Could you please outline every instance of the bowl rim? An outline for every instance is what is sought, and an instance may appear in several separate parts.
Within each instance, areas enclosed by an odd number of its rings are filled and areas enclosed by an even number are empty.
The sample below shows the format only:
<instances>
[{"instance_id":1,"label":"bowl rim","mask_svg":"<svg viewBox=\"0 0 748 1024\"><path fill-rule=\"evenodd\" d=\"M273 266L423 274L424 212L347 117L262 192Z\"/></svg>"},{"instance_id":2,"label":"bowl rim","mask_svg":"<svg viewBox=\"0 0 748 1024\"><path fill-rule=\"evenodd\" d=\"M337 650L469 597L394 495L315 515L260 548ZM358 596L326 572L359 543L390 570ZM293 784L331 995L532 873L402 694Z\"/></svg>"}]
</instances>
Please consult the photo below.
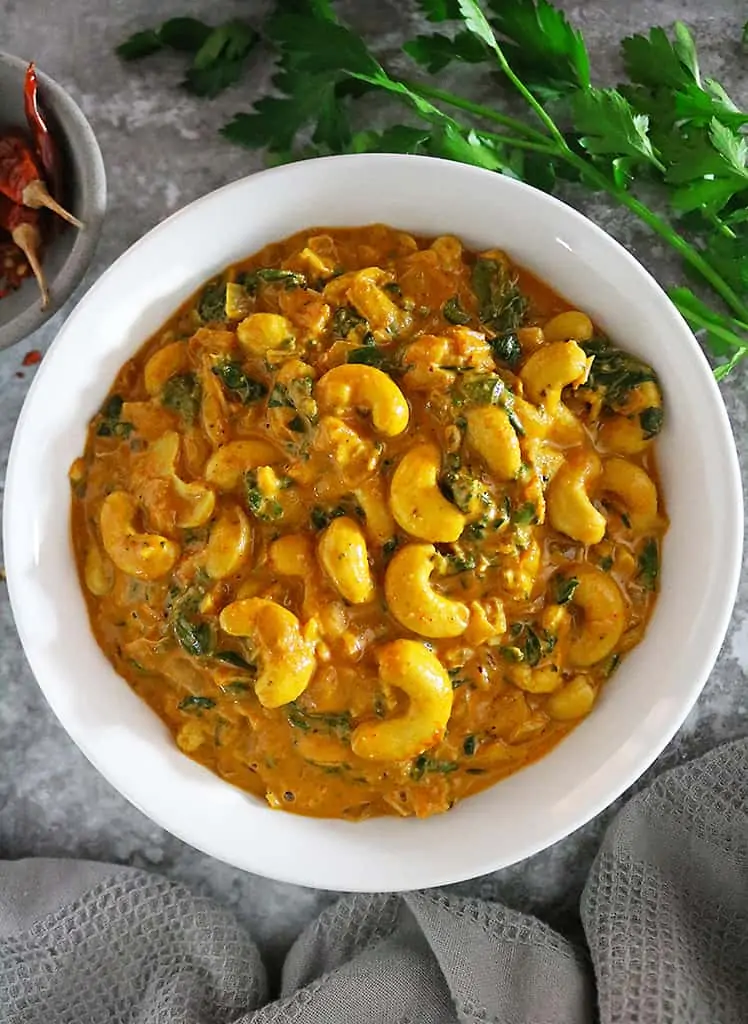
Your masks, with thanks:
<instances>
[{"instance_id":1,"label":"bowl rim","mask_svg":"<svg viewBox=\"0 0 748 1024\"><path fill-rule=\"evenodd\" d=\"M75 141L67 131L65 136L71 144L76 141L76 150L88 171L88 181L84 193L91 202L91 209L87 212L84 229L77 232L67 256L50 282L50 303L44 311L38 304L38 297L10 320L0 324L0 351L10 348L32 335L62 308L78 287L90 265L100 238L107 201L106 170L99 143L90 123L79 106L68 91L37 65L37 75L41 88L53 98L49 106L53 108L56 121L61 120L58 111L62 111L80 137ZM21 83L30 62L0 49L0 64L18 71Z\"/></svg>"},{"instance_id":2,"label":"bowl rim","mask_svg":"<svg viewBox=\"0 0 748 1024\"><path fill-rule=\"evenodd\" d=\"M739 465L730 423L718 386L692 332L652 275L618 242L582 214L557 199L530 186L483 169L430 157L390 154L365 154L328 157L277 167L234 181L194 201L156 226L118 258L83 297L50 349L50 356L65 340L80 310L91 304L124 260L130 260L156 236L168 232L172 224L200 206L248 187L248 182L303 174L303 167L334 165L340 169L365 163L443 164L465 176L492 177L496 188L525 193L542 208L550 206L605 244L619 261L625 260L657 301L664 319L690 343L703 366L702 384L711 395L726 470L725 489L729 498L721 528L735 557L723 568L720 606L713 617L716 624L707 641L702 642L699 661L689 685L684 686L674 712L638 756L629 756L628 768L603 786L594 799L546 828L541 837L517 846L511 859L471 862L468 874L457 874L428 866L422 872L424 879L382 885L373 865L369 874L376 879L373 883L354 881L337 865L325 871L312 861L299 857L294 870L261 869L248 858L226 850L208 834L194 834L164 814L155 813L129 785L122 770L91 752L87 730L67 721L56 697L54 680L38 677L32 630L33 618L23 606L20 556L10 541L24 515L12 498L22 471L22 449L26 423L44 376L44 362L31 387L17 423L8 463L3 533L10 601L20 638L31 668L48 702L78 748L115 789L153 821L194 848L244 870L251 871L282 882L335 891L396 891L447 884L482 875L517 862L549 847L582 826L611 804L647 770L678 730L703 689L721 647L730 619L739 581L743 534L743 501ZM311 820L289 815L298 821Z\"/></svg>"}]
</instances>

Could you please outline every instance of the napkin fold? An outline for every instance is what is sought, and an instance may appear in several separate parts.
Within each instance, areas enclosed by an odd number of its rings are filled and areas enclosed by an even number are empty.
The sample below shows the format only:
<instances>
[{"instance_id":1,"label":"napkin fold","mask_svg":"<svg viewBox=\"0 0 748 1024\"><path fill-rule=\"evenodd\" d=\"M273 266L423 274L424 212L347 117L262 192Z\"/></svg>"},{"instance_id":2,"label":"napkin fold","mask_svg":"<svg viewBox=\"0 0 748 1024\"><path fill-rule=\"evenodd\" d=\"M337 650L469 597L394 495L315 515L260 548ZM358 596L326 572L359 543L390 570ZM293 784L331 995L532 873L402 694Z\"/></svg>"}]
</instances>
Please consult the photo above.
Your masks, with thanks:
<instances>
[{"instance_id":1,"label":"napkin fold","mask_svg":"<svg viewBox=\"0 0 748 1024\"><path fill-rule=\"evenodd\" d=\"M624 807L608 830L585 887L580 908L587 948L577 947L538 920L495 903L434 891L345 897L329 908L297 938L284 963L279 997L270 1002L265 968L251 938L227 910L160 877L124 867L62 860L0 861L0 1024L381 1024L445 1024L456 1021L509 1024L747 1024L748 1014L748 741L737 741L663 775Z\"/></svg>"}]
</instances>

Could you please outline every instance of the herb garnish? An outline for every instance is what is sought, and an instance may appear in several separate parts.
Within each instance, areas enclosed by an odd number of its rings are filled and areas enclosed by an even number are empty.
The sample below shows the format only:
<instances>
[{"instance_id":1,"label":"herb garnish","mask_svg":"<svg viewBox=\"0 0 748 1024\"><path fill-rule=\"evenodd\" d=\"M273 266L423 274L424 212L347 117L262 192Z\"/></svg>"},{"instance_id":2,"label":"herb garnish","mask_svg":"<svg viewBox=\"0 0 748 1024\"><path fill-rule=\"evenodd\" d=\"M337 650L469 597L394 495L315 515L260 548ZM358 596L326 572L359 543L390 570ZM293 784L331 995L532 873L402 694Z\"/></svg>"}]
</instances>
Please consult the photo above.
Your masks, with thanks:
<instances>
[{"instance_id":1,"label":"herb garnish","mask_svg":"<svg viewBox=\"0 0 748 1024\"><path fill-rule=\"evenodd\" d=\"M491 104L475 102L428 79L418 81L386 70L361 37L341 23L330 0L279 0L263 27L263 35L277 50L279 66L269 94L257 100L252 111L239 113L221 130L226 138L247 148L266 148L274 161L344 152L402 152L434 155L511 175L552 193L561 177L610 198L636 216L675 251L693 277L710 292L707 303L685 285L669 289L672 300L719 362L714 374L721 380L748 354L748 149L743 132L748 118L717 81L700 73L696 42L682 22L623 39L622 51L629 82L617 89L594 86L584 37L549 0L413 0L431 22L448 22L448 31L421 35L405 43L404 50L426 72L436 73L454 61L470 64L513 91L527 105L524 117L499 94ZM255 35L237 21L212 29L192 19L173 19L160 28L137 34L119 48L120 55L130 60L169 45L195 55L188 86L211 95L238 78ZM489 313L490 289L480 280L482 315L496 321L496 354L510 365L518 356L515 331L523 311L508 298ZM382 92L407 109L407 124L393 115L381 130L357 130L354 122L362 96ZM170 39L174 24L185 26Z\"/></svg>"}]
</instances>

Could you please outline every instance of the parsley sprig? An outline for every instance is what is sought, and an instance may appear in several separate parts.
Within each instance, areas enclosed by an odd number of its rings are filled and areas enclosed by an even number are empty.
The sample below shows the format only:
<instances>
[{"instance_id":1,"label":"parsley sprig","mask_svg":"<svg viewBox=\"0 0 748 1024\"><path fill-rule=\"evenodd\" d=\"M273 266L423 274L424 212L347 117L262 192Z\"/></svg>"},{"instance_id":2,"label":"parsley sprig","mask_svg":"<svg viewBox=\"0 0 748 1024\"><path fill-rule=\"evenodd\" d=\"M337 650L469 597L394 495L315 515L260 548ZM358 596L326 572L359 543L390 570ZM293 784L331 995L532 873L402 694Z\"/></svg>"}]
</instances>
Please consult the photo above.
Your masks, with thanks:
<instances>
[{"instance_id":1,"label":"parsley sprig","mask_svg":"<svg viewBox=\"0 0 748 1024\"><path fill-rule=\"evenodd\" d=\"M669 296L693 329L700 332L716 362L715 377L725 378L748 353L748 112L741 110L718 81L701 73L695 40L682 22L622 40L622 54L629 81L617 88L598 88L591 79L589 56L583 36L549 0L412 0L422 15L439 29L418 35L403 46L414 65L412 78L386 69L364 40L339 20L331 0L279 0L260 33L278 55L272 95L261 97L251 111L239 113L221 130L227 139L247 147L265 149L274 162L332 153L395 152L429 154L477 165L552 191L558 179L571 180L609 196L639 218L679 254L693 283L671 288ZM479 103L438 86L432 77L455 61L489 74L495 97L493 104ZM390 122L380 131L358 130L357 113L362 96L382 92L395 101ZM245 31L236 45L208 46L213 78L220 87L221 53L232 63L227 82L238 78L251 43ZM125 42L118 51L129 59L172 44L168 24ZM526 116L515 115L516 103L506 102L512 90L525 102ZM193 53L202 35L191 26L186 50ZM405 108L406 118L398 119L397 106Z\"/></svg>"}]
</instances>

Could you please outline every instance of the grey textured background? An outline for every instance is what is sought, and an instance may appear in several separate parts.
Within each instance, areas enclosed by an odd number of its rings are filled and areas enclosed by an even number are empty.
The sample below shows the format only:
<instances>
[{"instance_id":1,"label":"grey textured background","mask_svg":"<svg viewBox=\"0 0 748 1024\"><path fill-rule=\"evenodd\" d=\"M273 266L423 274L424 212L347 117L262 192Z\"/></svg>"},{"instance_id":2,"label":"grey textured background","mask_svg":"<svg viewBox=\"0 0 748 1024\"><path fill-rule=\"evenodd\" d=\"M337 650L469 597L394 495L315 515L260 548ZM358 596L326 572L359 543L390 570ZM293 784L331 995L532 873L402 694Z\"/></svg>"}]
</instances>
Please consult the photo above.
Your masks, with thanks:
<instances>
[{"instance_id":1,"label":"grey textured background","mask_svg":"<svg viewBox=\"0 0 748 1024\"><path fill-rule=\"evenodd\" d=\"M86 285L135 240L165 216L213 188L260 168L261 158L223 142L215 130L230 114L251 104L254 89L247 83L210 102L194 100L178 90L180 61L160 57L128 68L111 51L127 34L175 13L205 14L213 23L229 15L256 16L263 4L213 0L0 0L0 49L32 59L70 90L93 124L103 150L110 191L108 219ZM0 858L40 855L89 857L150 868L187 882L235 909L271 960L276 960L298 931L332 897L243 874L193 851L152 824L99 777L65 735L47 707L29 671L14 629L5 585L0 582ZM617 43L622 35L682 18L695 30L706 69L721 79L744 108L748 101L747 59L738 46L740 29L748 13L744 0L591 0L563 4L587 35L599 79L614 80L618 72ZM472 889L545 916L552 924L574 928L575 904L610 811L552 849L506 871L471 884ZM719 662L693 714L653 770L680 762L722 741L748 733L745 688L748 665L748 585L744 574L739 600ZM29 348L47 348L69 308L30 340L0 355L0 495L13 428L34 370L20 367ZM671 281L678 270L659 244L609 205L572 194L568 198L629 246L662 281ZM396 58L404 26L399 0L359 0L346 6L357 25L377 30L384 52ZM723 389L745 472L748 455L748 365ZM257 59L253 73L256 85L266 80L269 68ZM463 88L467 87L464 72L457 72Z\"/></svg>"}]
</instances>

